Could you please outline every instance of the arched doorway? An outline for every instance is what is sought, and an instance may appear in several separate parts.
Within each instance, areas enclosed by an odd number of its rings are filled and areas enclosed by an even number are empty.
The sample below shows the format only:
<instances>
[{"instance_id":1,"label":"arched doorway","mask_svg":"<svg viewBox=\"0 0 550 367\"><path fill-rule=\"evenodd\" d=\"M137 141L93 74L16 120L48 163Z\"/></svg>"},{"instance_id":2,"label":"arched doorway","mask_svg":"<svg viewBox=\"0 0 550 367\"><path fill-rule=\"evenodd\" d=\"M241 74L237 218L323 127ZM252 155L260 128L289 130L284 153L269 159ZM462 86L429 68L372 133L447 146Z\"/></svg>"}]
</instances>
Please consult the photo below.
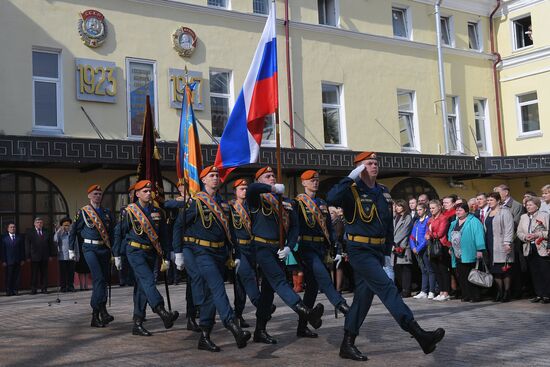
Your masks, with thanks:
<instances>
[{"instance_id":1,"label":"arched doorway","mask_svg":"<svg viewBox=\"0 0 550 367\"><path fill-rule=\"evenodd\" d=\"M401 181L393 187L391 191L391 195L394 200L397 199L409 200L411 198L418 198L419 195L424 194L428 195L429 199L438 199L439 197L434 187L428 182L420 178L408 178Z\"/></svg>"}]
</instances>

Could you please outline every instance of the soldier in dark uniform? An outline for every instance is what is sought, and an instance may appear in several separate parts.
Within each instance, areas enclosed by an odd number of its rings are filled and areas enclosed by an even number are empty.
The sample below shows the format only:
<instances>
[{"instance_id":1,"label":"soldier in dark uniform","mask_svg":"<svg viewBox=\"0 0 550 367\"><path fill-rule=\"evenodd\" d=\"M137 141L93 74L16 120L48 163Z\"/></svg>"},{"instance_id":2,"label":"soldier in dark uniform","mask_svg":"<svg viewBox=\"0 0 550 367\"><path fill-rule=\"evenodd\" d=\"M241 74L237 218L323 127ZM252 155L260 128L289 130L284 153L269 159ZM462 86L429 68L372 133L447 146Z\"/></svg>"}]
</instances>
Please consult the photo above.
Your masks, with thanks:
<instances>
[{"instance_id":1,"label":"soldier in dark uniform","mask_svg":"<svg viewBox=\"0 0 550 367\"><path fill-rule=\"evenodd\" d=\"M248 186L247 199L251 215L252 225L251 229L252 235L252 243L256 251L256 260L263 274L263 278L260 295L260 299L256 314L257 320L254 335L254 341L269 344L274 344L278 342L266 332L266 325L271 317L274 292L278 294L286 304L290 307L301 317L306 320L316 329L320 327L322 323L321 317L324 311L323 305L319 303L313 309L305 305L300 298L288 284L283 266L279 260L285 260L290 252L290 247L294 248L298 238L298 220L290 200L284 197L283 202L282 214L286 235L284 248L279 250L279 224L278 213L280 209L278 195L284 194L284 184L276 184L276 178L272 169L269 165L257 171L255 176L256 182Z\"/></svg>"},{"instance_id":2,"label":"soldier in dark uniform","mask_svg":"<svg viewBox=\"0 0 550 367\"><path fill-rule=\"evenodd\" d=\"M103 327L115 319L108 313L106 308L107 296L107 287L110 273L111 245L115 223L113 216L109 209L100 207L103 193L100 185L92 185L87 189L88 197L91 203L81 208L77 213L75 220L69 235L69 260L73 261L77 258L75 249L79 249L79 237L83 241L82 245L83 255L88 265L91 272L93 284L93 289L90 304L93 310L91 324L92 327Z\"/></svg>"},{"instance_id":3,"label":"soldier in dark uniform","mask_svg":"<svg viewBox=\"0 0 550 367\"><path fill-rule=\"evenodd\" d=\"M239 348L244 348L251 336L249 332L242 330L235 319L234 312L230 305L225 289L223 278L226 263L229 253L228 244L232 242L233 235L229 221L229 208L217 192L220 183L218 169L214 166L208 166L202 170L199 176L204 186L204 190L194 195L187 209L179 214L174 227L174 232L186 228L184 235L186 241L190 242L192 251L200 274L205 283L205 296L200 309L200 320L201 336L199 340L198 349L216 352L221 350L210 339L210 335L215 319L215 311L217 310L225 327L231 331ZM176 257L176 264L181 264L181 254L175 244ZM175 232L174 241L178 238Z\"/></svg>"},{"instance_id":4,"label":"soldier in dark uniform","mask_svg":"<svg viewBox=\"0 0 550 367\"><path fill-rule=\"evenodd\" d=\"M329 191L327 199L329 204L343 208L349 261L354 271L356 287L353 303L346 317L344 338L340 348L340 357L355 360L368 360L367 356L359 351L354 344L360 328L370 308L374 294L376 294L402 328L416 339L426 354L433 352L437 344L444 337L445 331L440 328L434 331L424 331L415 320L411 311L401 298L395 285L383 270L384 262L384 255L389 255L393 240L393 226L391 204L391 197L386 187L376 182L378 171L378 163L375 152L364 152L355 157L356 168Z\"/></svg>"},{"instance_id":5,"label":"soldier in dark uniform","mask_svg":"<svg viewBox=\"0 0 550 367\"><path fill-rule=\"evenodd\" d=\"M344 298L335 289L324 262L331 245L336 240L329 211L326 202L316 196L319 185L319 173L313 170L307 170L301 176L302 184L306 192L296 197L294 206L299 220L299 233L300 237L298 249L298 258L301 260L307 285L303 300L306 306L313 308L319 289L324 293L335 308L345 314L349 312L349 307ZM297 333L298 337L316 338L318 335L307 328L307 320L301 317L298 324Z\"/></svg>"},{"instance_id":6,"label":"soldier in dark uniform","mask_svg":"<svg viewBox=\"0 0 550 367\"><path fill-rule=\"evenodd\" d=\"M132 331L133 335L150 336L150 332L143 327L142 323L145 316L145 309L148 302L154 312L160 316L166 329L171 328L179 315L178 311L170 312L164 309L164 299L157 289L154 274L154 268L159 256L170 253L166 233L166 224L162 211L153 205L151 195L152 183L148 180L141 180L135 184L135 192L138 200L134 203L130 203L122 213L122 217L120 229L121 240L113 251L115 255L120 255L121 251L120 246L125 246L126 255L135 275L134 296L134 308L133 315L134 325ZM170 262L162 257L164 267L169 268ZM121 262L120 256L115 256L115 263L118 267Z\"/></svg>"}]
</instances>

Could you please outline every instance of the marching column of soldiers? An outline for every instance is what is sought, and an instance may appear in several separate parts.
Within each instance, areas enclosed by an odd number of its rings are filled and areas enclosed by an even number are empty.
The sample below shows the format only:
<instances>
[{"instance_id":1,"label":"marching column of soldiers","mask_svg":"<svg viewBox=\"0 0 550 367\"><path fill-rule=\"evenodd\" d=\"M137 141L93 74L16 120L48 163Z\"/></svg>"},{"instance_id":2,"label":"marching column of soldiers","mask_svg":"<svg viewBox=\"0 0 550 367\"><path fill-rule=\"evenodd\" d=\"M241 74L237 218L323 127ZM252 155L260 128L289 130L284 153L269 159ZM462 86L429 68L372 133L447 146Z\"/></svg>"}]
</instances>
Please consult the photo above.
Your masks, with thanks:
<instances>
[{"instance_id":1,"label":"marching column of soldiers","mask_svg":"<svg viewBox=\"0 0 550 367\"><path fill-rule=\"evenodd\" d=\"M129 188L138 199L122 209L120 221L116 224L110 210L101 207L102 191L100 185L92 185L87 190L90 203L79 210L70 234L70 256L74 257L74 247L81 245L93 279L91 327L104 327L115 319L106 310L111 262L120 270L122 254L126 256L136 278L133 295L134 305L132 335L152 336L143 326L147 305L161 318L166 329L172 328L180 313L166 309L163 297L157 289L155 270L159 263L161 271L167 271L172 261L178 270L187 271L187 329L199 332L198 349L213 352L221 351L210 337L217 312L225 328L232 333L238 348L245 348L250 338L259 343L276 344L277 340L266 331L275 308L273 302L275 293L299 316L296 333L299 338L315 338L319 335L307 327L318 329L322 326L323 304L314 302L320 289L337 311L345 315L344 334L339 353L341 358L364 361L369 358L355 347L355 340L370 308L374 295L378 296L402 329L413 336L426 354L433 352L445 335L445 330L426 331L421 328L384 270L384 256L388 255L393 243L392 200L387 188L377 182L378 163L375 152L364 152L356 156L354 170L330 190L326 202L316 196L319 186L319 173L313 170L306 171L300 176L304 191L293 200L283 196L286 187L278 182L271 166L257 170L253 184L242 178L234 180L235 201L225 203L218 192L221 180L216 166L208 166L199 173L204 190L189 197L185 195L183 185L178 183L182 196L166 202L162 209L152 204L152 182L143 179ZM350 306L335 288L326 266L327 251L334 246L335 238L328 205L342 207L349 262L354 271L355 287L353 302ZM289 286L283 262L291 253L302 265L307 285L303 299ZM235 269L235 282L241 287L236 298L236 311L231 306L223 283L226 265ZM247 296L256 310L256 326L253 334L243 329L249 326L241 316ZM341 257L339 248L333 256L337 262ZM261 275L261 283L257 277L257 267Z\"/></svg>"}]
</instances>

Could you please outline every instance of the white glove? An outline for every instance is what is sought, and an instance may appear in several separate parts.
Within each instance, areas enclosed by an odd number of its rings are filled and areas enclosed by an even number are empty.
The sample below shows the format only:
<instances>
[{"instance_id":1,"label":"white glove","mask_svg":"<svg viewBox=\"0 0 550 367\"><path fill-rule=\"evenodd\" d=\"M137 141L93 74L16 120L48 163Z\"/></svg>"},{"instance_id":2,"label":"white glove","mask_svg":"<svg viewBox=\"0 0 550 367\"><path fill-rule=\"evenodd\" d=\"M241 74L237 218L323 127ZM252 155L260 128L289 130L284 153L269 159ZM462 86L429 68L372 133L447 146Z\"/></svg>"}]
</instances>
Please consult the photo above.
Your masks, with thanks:
<instances>
[{"instance_id":1,"label":"white glove","mask_svg":"<svg viewBox=\"0 0 550 367\"><path fill-rule=\"evenodd\" d=\"M69 250L69 260L73 261L77 258L76 257L75 251L71 250Z\"/></svg>"},{"instance_id":2,"label":"white glove","mask_svg":"<svg viewBox=\"0 0 550 367\"><path fill-rule=\"evenodd\" d=\"M120 271L122 269L122 265L121 258L119 255L118 257L114 257L115 262L115 266L118 271Z\"/></svg>"},{"instance_id":3,"label":"white glove","mask_svg":"<svg viewBox=\"0 0 550 367\"><path fill-rule=\"evenodd\" d=\"M175 260L175 254L172 250L170 253L170 259L173 263Z\"/></svg>"},{"instance_id":4,"label":"white glove","mask_svg":"<svg viewBox=\"0 0 550 367\"><path fill-rule=\"evenodd\" d=\"M384 266L387 267L393 267L391 259L391 256L385 256L385 261Z\"/></svg>"},{"instance_id":5,"label":"white glove","mask_svg":"<svg viewBox=\"0 0 550 367\"><path fill-rule=\"evenodd\" d=\"M333 260L334 260L335 263L336 261L336 268L340 268L339 267L343 258L341 254L337 254Z\"/></svg>"},{"instance_id":6,"label":"white glove","mask_svg":"<svg viewBox=\"0 0 550 367\"><path fill-rule=\"evenodd\" d=\"M176 268L181 271L182 270L184 269L184 260L183 253L175 253L175 259L174 261L176 265Z\"/></svg>"},{"instance_id":7,"label":"white glove","mask_svg":"<svg viewBox=\"0 0 550 367\"><path fill-rule=\"evenodd\" d=\"M170 267L170 262L169 260L165 260L163 261L165 268L165 270L168 271Z\"/></svg>"},{"instance_id":8,"label":"white glove","mask_svg":"<svg viewBox=\"0 0 550 367\"><path fill-rule=\"evenodd\" d=\"M285 189L285 185L283 184L274 184L272 191L277 194L284 194Z\"/></svg>"},{"instance_id":9,"label":"white glove","mask_svg":"<svg viewBox=\"0 0 550 367\"><path fill-rule=\"evenodd\" d=\"M241 261L240 260L240 259L235 259L234 262L235 267L235 271L237 274L240 266Z\"/></svg>"},{"instance_id":10,"label":"white glove","mask_svg":"<svg viewBox=\"0 0 550 367\"><path fill-rule=\"evenodd\" d=\"M280 260L286 260L291 251L289 247L287 246L284 247L284 248L277 251L277 253L279 257Z\"/></svg>"},{"instance_id":11,"label":"white glove","mask_svg":"<svg viewBox=\"0 0 550 367\"><path fill-rule=\"evenodd\" d=\"M365 165L363 164L361 164L358 166L353 170L352 170L348 176L350 178L354 180L360 176L361 172L365 169Z\"/></svg>"}]
</instances>

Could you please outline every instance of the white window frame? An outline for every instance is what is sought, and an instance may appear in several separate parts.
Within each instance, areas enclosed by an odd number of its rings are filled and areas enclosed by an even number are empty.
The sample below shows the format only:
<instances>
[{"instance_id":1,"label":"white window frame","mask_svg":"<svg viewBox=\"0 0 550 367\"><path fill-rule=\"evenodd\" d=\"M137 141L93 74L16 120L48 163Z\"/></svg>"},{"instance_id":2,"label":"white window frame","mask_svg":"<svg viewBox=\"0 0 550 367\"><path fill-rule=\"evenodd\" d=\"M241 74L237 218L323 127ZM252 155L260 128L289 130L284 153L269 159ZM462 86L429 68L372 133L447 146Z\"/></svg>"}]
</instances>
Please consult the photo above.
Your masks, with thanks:
<instances>
[{"instance_id":1,"label":"white window frame","mask_svg":"<svg viewBox=\"0 0 550 367\"><path fill-rule=\"evenodd\" d=\"M347 148L347 135L344 104L345 106L344 95L344 85L340 83L336 83L327 81L322 81L321 84L321 116L324 108L338 108L339 112L340 134L340 144L330 144L325 142L324 135L324 125L323 128L323 142L325 148L342 149ZM329 104L323 103L322 98L322 89L323 85L332 85L338 87L338 104Z\"/></svg>"},{"instance_id":2,"label":"white window frame","mask_svg":"<svg viewBox=\"0 0 550 367\"><path fill-rule=\"evenodd\" d=\"M62 50L57 49L38 47L33 47L32 52L48 53L57 55L58 59L58 76L55 80L54 78L42 77L32 75L32 119L33 123L32 132L36 134L59 135L64 134L64 115L63 111L64 107L63 99L63 95ZM35 82L41 82L56 83L56 95L57 123L55 127L49 126L37 125L36 122L35 99ZM32 65L32 53L31 54L31 67Z\"/></svg>"},{"instance_id":3,"label":"white window frame","mask_svg":"<svg viewBox=\"0 0 550 367\"><path fill-rule=\"evenodd\" d=\"M207 6L210 7L214 8L223 9L231 10L231 0L223 0L221 1L225 1L225 6L212 5L208 4L208 0L206 0Z\"/></svg>"},{"instance_id":4,"label":"white window frame","mask_svg":"<svg viewBox=\"0 0 550 367\"><path fill-rule=\"evenodd\" d=\"M412 16L410 8L408 6L397 4L392 4L391 10L392 24L392 34L394 38L412 40L413 38ZM393 28L393 14L394 10L398 10L403 12L404 14L405 27L407 34L405 37L397 35L395 35L395 31Z\"/></svg>"},{"instance_id":5,"label":"white window frame","mask_svg":"<svg viewBox=\"0 0 550 367\"><path fill-rule=\"evenodd\" d=\"M252 0L252 2L253 14L262 15L268 16L270 9L269 0L260 0L263 1L265 3L266 7L266 13L255 12L254 9L254 2L258 1L256 0Z\"/></svg>"},{"instance_id":6,"label":"white window frame","mask_svg":"<svg viewBox=\"0 0 550 367\"><path fill-rule=\"evenodd\" d=\"M411 142L414 145L410 147L405 147L401 146L401 152L418 153L421 151L419 128L419 123L417 110L417 106L416 93L414 90L398 89L396 96L404 94L409 94L411 98L411 104L412 110L403 112L412 114L412 127L413 131L411 133L412 137ZM399 121L399 117L402 112L399 110L399 103L397 104L398 114L398 127L400 130ZM401 132L399 130L399 135ZM399 138L400 144L401 142Z\"/></svg>"},{"instance_id":7,"label":"white window frame","mask_svg":"<svg viewBox=\"0 0 550 367\"><path fill-rule=\"evenodd\" d=\"M158 132L159 130L159 112L158 89L157 61L148 59L144 59L131 57L126 57L125 62L126 71L125 75L126 79L126 89L127 111L127 138L131 140L137 140L142 139L142 135L131 135L131 99L130 94L131 88L130 84L131 80L129 73L131 72L130 63L139 63L153 65L154 87L154 102L153 106L154 112L154 125Z\"/></svg>"},{"instance_id":8,"label":"white window frame","mask_svg":"<svg viewBox=\"0 0 550 367\"><path fill-rule=\"evenodd\" d=\"M233 71L229 69L219 68L209 68L209 97L208 99L210 106L211 134L213 135L213 137L219 140L222 136L215 136L214 133L212 123L212 112L211 97L224 98L228 98L228 120L234 106L234 90L233 86L234 78ZM229 73L229 84L228 86L229 90L229 94L219 93L212 93L210 84L211 80L211 72L225 72Z\"/></svg>"},{"instance_id":9,"label":"white window frame","mask_svg":"<svg viewBox=\"0 0 550 367\"><path fill-rule=\"evenodd\" d=\"M483 127L484 131L483 132L485 139L485 149L479 149L480 155L485 156L489 156L493 155L492 140L491 127L489 111L488 104L488 99L483 97L473 97L474 105L478 101L482 102L484 106L484 112L481 117L483 120ZM474 110L474 133L475 131L475 124L478 118L475 113L475 107ZM478 148L480 148L478 144Z\"/></svg>"},{"instance_id":10,"label":"white window frame","mask_svg":"<svg viewBox=\"0 0 550 367\"><path fill-rule=\"evenodd\" d=\"M533 18L531 14L532 13L527 13L520 16L514 17L510 22L511 31L512 39L511 38L512 46L512 50L515 51L522 51L533 47L534 46L534 42L533 40L533 44L522 47L518 47L517 43L516 24L517 21L525 18L530 17L531 19L531 28L532 26L532 22Z\"/></svg>"},{"instance_id":11,"label":"white window frame","mask_svg":"<svg viewBox=\"0 0 550 367\"><path fill-rule=\"evenodd\" d=\"M481 25L480 21L468 21L467 23L468 43L470 43L470 37L469 30L470 26L473 26L475 30L476 36L477 38L478 48L470 48L468 49L482 52L484 48L483 40L481 32Z\"/></svg>"},{"instance_id":12,"label":"white window frame","mask_svg":"<svg viewBox=\"0 0 550 367\"><path fill-rule=\"evenodd\" d=\"M534 90L527 92L518 94L515 96L517 113L518 129L518 138L521 139L525 138L538 137L542 136L540 116L539 102L538 93L536 90ZM539 129L527 132L523 132L523 120L522 116L521 107L530 105L537 104L537 108L539 109ZM537 99L528 102L524 102L520 103L519 98L525 95L531 94L532 93L537 93Z\"/></svg>"},{"instance_id":13,"label":"white window frame","mask_svg":"<svg viewBox=\"0 0 550 367\"><path fill-rule=\"evenodd\" d=\"M449 38L449 43L444 43L443 37L442 38L441 41L442 45L453 48L455 47L454 22L454 17L451 15L443 15L440 17L441 21L441 27L442 33L441 35L443 36L443 33L444 29L447 29ZM443 23L446 22L448 27L444 27Z\"/></svg>"},{"instance_id":14,"label":"white window frame","mask_svg":"<svg viewBox=\"0 0 550 367\"><path fill-rule=\"evenodd\" d=\"M340 27L340 14L339 9L340 7L339 0L320 0L324 2L325 2L325 9L326 7L326 1L332 1L334 5L335 24L321 23L319 21L319 24L328 26L333 27ZM318 6L318 8L318 13L320 10ZM325 20L327 18L325 13ZM320 16L320 14L317 15Z\"/></svg>"},{"instance_id":15,"label":"white window frame","mask_svg":"<svg viewBox=\"0 0 550 367\"><path fill-rule=\"evenodd\" d=\"M275 147L276 145L276 128L275 124L276 124L275 118L275 114L272 114L271 117L273 124L273 138L269 140L264 140L263 138L263 134L262 132L262 137L261 146L264 147Z\"/></svg>"},{"instance_id":16,"label":"white window frame","mask_svg":"<svg viewBox=\"0 0 550 367\"><path fill-rule=\"evenodd\" d=\"M454 102L454 110L447 108L447 122L448 128L450 128L449 119L451 117L453 117L455 121L456 135L456 149L454 150L449 149L451 154L464 154L464 147L463 143L461 123L460 114L460 100L459 96L451 95L447 95L445 99L451 98ZM449 139L452 139L451 131L449 129ZM447 100L444 102L447 103Z\"/></svg>"}]
</instances>

